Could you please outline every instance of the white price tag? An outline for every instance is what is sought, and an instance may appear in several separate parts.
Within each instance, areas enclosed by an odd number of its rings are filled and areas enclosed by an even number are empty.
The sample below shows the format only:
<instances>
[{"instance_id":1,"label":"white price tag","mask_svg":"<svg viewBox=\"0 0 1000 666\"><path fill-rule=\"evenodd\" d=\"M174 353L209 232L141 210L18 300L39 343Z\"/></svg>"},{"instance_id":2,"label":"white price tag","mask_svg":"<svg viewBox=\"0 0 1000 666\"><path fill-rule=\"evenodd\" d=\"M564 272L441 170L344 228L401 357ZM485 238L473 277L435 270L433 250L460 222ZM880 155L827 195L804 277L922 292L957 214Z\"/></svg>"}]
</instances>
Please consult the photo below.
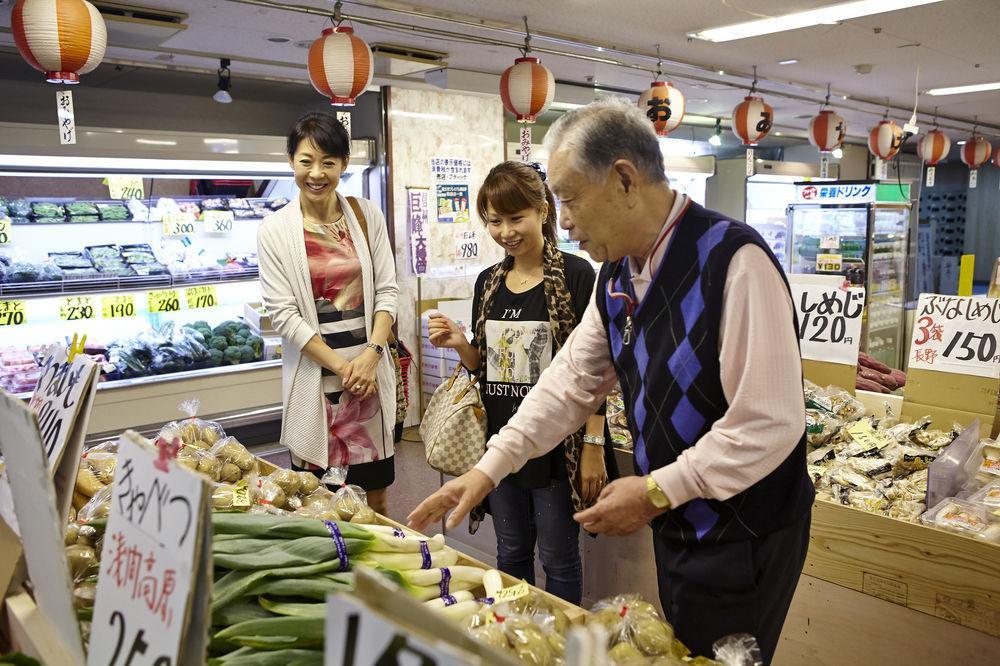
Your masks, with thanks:
<instances>
[{"instance_id":1,"label":"white price tag","mask_svg":"<svg viewBox=\"0 0 1000 666\"><path fill-rule=\"evenodd\" d=\"M929 294L921 294L916 312L908 364L909 369L920 368L996 379L1000 377L1000 298L974 296L966 297Z\"/></svg>"},{"instance_id":2,"label":"white price tag","mask_svg":"<svg viewBox=\"0 0 1000 666\"><path fill-rule=\"evenodd\" d=\"M824 179L829 177L830 155L829 153L822 153L820 156L820 172L819 177Z\"/></svg>"},{"instance_id":3,"label":"white price tag","mask_svg":"<svg viewBox=\"0 0 1000 666\"><path fill-rule=\"evenodd\" d=\"M746 176L753 176L755 173L755 154L753 148L746 148Z\"/></svg>"},{"instance_id":4,"label":"white price tag","mask_svg":"<svg viewBox=\"0 0 1000 666\"><path fill-rule=\"evenodd\" d=\"M861 340L862 318L865 302L865 289L861 287L842 288L842 280L837 277L789 275L789 281L798 320L801 355L803 359L853 365L857 364L859 345Z\"/></svg>"},{"instance_id":5,"label":"white price tag","mask_svg":"<svg viewBox=\"0 0 1000 666\"><path fill-rule=\"evenodd\" d=\"M838 235L821 235L820 249L829 249L834 250L840 248L840 240Z\"/></svg>"},{"instance_id":6,"label":"white price tag","mask_svg":"<svg viewBox=\"0 0 1000 666\"><path fill-rule=\"evenodd\" d=\"M195 227L195 218L193 214L186 212L168 213L162 216L162 234L165 236L184 236L193 234Z\"/></svg>"},{"instance_id":7,"label":"white price tag","mask_svg":"<svg viewBox=\"0 0 1000 666\"><path fill-rule=\"evenodd\" d=\"M474 260L480 258L480 246L475 230L461 231L455 233L455 259L463 261Z\"/></svg>"},{"instance_id":8,"label":"white price tag","mask_svg":"<svg viewBox=\"0 0 1000 666\"><path fill-rule=\"evenodd\" d=\"M929 188L934 187L936 175L936 167L934 166L927 167L926 176L925 186Z\"/></svg>"},{"instance_id":9,"label":"white price tag","mask_svg":"<svg viewBox=\"0 0 1000 666\"><path fill-rule=\"evenodd\" d=\"M87 665L140 664L171 666L186 663L203 663L204 654L185 654L187 631L205 633L205 627L195 624L195 617L189 617L189 606L209 602L193 594L198 576L204 573L203 548L205 539L210 538L205 520L206 483L202 478L171 460L162 448L158 450L146 443L136 433L129 431L120 437L117 468L110 513L104 538ZM201 615L192 608L191 616Z\"/></svg>"},{"instance_id":10,"label":"white price tag","mask_svg":"<svg viewBox=\"0 0 1000 666\"><path fill-rule=\"evenodd\" d=\"M96 390L96 363L88 356L78 353L70 363L66 348L60 345L52 345L42 365L42 372L29 403L29 408L36 414L45 452L51 466L56 466L61 458L81 404L89 391ZM89 418L89 411L85 416Z\"/></svg>"},{"instance_id":11,"label":"white price tag","mask_svg":"<svg viewBox=\"0 0 1000 666\"><path fill-rule=\"evenodd\" d=\"M233 211L223 211L212 210L204 212L203 216L205 233L210 234L229 234L233 229L234 221L235 217Z\"/></svg>"},{"instance_id":12,"label":"white price tag","mask_svg":"<svg viewBox=\"0 0 1000 666\"><path fill-rule=\"evenodd\" d=\"M347 132L347 133L350 138L352 134L352 116L350 112L344 111L337 111L336 116L337 120L342 124Z\"/></svg>"},{"instance_id":13,"label":"white price tag","mask_svg":"<svg viewBox=\"0 0 1000 666\"><path fill-rule=\"evenodd\" d=\"M970 170L969 177L969 186L968 184L969 189L973 189L977 188L978 180L978 169Z\"/></svg>"}]
</instances>

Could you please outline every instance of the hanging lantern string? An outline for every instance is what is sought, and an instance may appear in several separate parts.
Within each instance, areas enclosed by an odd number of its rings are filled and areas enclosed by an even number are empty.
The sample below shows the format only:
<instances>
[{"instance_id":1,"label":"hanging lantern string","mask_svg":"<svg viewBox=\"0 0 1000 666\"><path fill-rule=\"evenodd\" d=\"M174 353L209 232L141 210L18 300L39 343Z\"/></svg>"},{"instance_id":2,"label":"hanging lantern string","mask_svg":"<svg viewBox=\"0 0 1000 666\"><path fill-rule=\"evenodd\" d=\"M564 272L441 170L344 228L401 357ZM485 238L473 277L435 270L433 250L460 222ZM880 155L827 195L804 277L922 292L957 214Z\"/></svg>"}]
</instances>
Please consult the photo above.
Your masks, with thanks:
<instances>
[{"instance_id":1,"label":"hanging lantern string","mask_svg":"<svg viewBox=\"0 0 1000 666\"><path fill-rule=\"evenodd\" d=\"M522 17L524 23L525 31L524 47L520 49L523 56L527 57L531 50L530 41L531 43L531 36L527 17L526 15Z\"/></svg>"},{"instance_id":2,"label":"hanging lantern string","mask_svg":"<svg viewBox=\"0 0 1000 666\"><path fill-rule=\"evenodd\" d=\"M757 71L757 67L755 64L753 67L753 79L752 84L750 90L750 94L753 95L756 91L758 82Z\"/></svg>"},{"instance_id":3,"label":"hanging lantern string","mask_svg":"<svg viewBox=\"0 0 1000 666\"><path fill-rule=\"evenodd\" d=\"M660 45L656 44L657 61L655 73L655 81L659 81L662 75L662 62L660 50Z\"/></svg>"},{"instance_id":4,"label":"hanging lantern string","mask_svg":"<svg viewBox=\"0 0 1000 666\"><path fill-rule=\"evenodd\" d=\"M883 115L883 120L888 120L888 117L890 109L890 98L886 97L886 109Z\"/></svg>"},{"instance_id":5,"label":"hanging lantern string","mask_svg":"<svg viewBox=\"0 0 1000 666\"><path fill-rule=\"evenodd\" d=\"M331 18L332 22L335 27L339 27L343 21L342 8L343 3L342 0L337 0L334 6L334 12Z\"/></svg>"},{"instance_id":6,"label":"hanging lantern string","mask_svg":"<svg viewBox=\"0 0 1000 666\"><path fill-rule=\"evenodd\" d=\"M972 135L974 139L977 135L978 127L978 115L974 116L974 122L972 134Z\"/></svg>"},{"instance_id":7,"label":"hanging lantern string","mask_svg":"<svg viewBox=\"0 0 1000 666\"><path fill-rule=\"evenodd\" d=\"M831 89L831 84L828 83L827 90L824 103L821 105L820 109L821 111L825 108L829 106L830 101Z\"/></svg>"},{"instance_id":8,"label":"hanging lantern string","mask_svg":"<svg viewBox=\"0 0 1000 666\"><path fill-rule=\"evenodd\" d=\"M933 126L936 131L938 128L938 107L936 106L934 110L933 119Z\"/></svg>"}]
</instances>

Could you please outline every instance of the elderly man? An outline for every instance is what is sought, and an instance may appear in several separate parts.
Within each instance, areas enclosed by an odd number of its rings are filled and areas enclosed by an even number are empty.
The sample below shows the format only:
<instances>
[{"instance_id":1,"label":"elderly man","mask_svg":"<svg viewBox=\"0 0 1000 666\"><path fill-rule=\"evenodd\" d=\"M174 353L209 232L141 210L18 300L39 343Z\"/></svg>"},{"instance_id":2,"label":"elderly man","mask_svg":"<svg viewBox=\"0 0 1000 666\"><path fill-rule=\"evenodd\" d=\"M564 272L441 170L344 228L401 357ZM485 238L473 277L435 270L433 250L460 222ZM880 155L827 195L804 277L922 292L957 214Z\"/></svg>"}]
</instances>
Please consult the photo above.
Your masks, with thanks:
<instances>
[{"instance_id":1,"label":"elderly man","mask_svg":"<svg viewBox=\"0 0 1000 666\"><path fill-rule=\"evenodd\" d=\"M772 658L807 551L813 487L806 473L804 411L798 342L790 290L768 245L749 227L708 210L668 186L657 138L648 120L635 106L621 99L599 101L564 115L544 139L550 151L549 182L561 205L560 224L595 260L603 262L594 298L581 323L504 429L489 442L487 453L471 472L446 484L414 510L409 521L419 528L453 510L446 524L452 529L506 475L554 447L592 413L617 381L621 384L635 450L636 475L607 485L595 506L574 516L588 531L615 535L628 534L648 523L652 528L661 603L679 638L697 654L710 654L712 643L724 635L744 631L757 637L766 661Z\"/></svg>"}]
</instances>

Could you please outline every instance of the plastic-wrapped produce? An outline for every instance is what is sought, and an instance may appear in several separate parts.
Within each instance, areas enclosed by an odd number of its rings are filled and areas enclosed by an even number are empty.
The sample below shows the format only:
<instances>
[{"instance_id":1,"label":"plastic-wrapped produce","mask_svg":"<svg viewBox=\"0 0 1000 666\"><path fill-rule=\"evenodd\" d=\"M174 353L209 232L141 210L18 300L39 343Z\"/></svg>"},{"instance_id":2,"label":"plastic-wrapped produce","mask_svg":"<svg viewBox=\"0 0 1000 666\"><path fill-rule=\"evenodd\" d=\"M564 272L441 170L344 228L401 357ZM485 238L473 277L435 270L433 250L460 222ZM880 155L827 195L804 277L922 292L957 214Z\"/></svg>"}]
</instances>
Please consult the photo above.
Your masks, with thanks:
<instances>
[{"instance_id":1,"label":"plastic-wrapped produce","mask_svg":"<svg viewBox=\"0 0 1000 666\"><path fill-rule=\"evenodd\" d=\"M25 283L38 281L40 272L40 266L31 263L20 261L14 261L5 270L5 281L9 283Z\"/></svg>"},{"instance_id":2,"label":"plastic-wrapped produce","mask_svg":"<svg viewBox=\"0 0 1000 666\"><path fill-rule=\"evenodd\" d=\"M48 255L49 259L57 266L63 269L93 269L93 263L80 252L50 252Z\"/></svg>"},{"instance_id":3,"label":"plastic-wrapped produce","mask_svg":"<svg viewBox=\"0 0 1000 666\"><path fill-rule=\"evenodd\" d=\"M65 211L68 216L98 216L99 214L98 208L92 203L86 202L75 202L65 204Z\"/></svg>"},{"instance_id":4,"label":"plastic-wrapped produce","mask_svg":"<svg viewBox=\"0 0 1000 666\"><path fill-rule=\"evenodd\" d=\"M952 498L948 498L940 502L921 516L921 523L974 536L978 536L985 532L992 522L989 513L983 505Z\"/></svg>"},{"instance_id":5,"label":"plastic-wrapped produce","mask_svg":"<svg viewBox=\"0 0 1000 666\"><path fill-rule=\"evenodd\" d=\"M12 200L8 204L8 212L11 217L21 217L26 218L32 214L32 208L30 203L26 200L22 198Z\"/></svg>"},{"instance_id":6,"label":"plastic-wrapped produce","mask_svg":"<svg viewBox=\"0 0 1000 666\"><path fill-rule=\"evenodd\" d=\"M100 203L96 204L102 221L126 221L130 219L129 212L127 208L123 205L118 203Z\"/></svg>"},{"instance_id":7,"label":"plastic-wrapped produce","mask_svg":"<svg viewBox=\"0 0 1000 666\"><path fill-rule=\"evenodd\" d=\"M637 595L620 595L598 602L592 609L593 613L587 621L601 624L609 633L609 655L616 664L624 664L634 658L669 656L683 658L689 654L687 648L675 638L673 630L670 624L662 620L654 606L644 601Z\"/></svg>"},{"instance_id":8,"label":"plastic-wrapped produce","mask_svg":"<svg viewBox=\"0 0 1000 666\"><path fill-rule=\"evenodd\" d=\"M31 204L32 216L37 219L42 218L64 218L66 213L64 208L61 204L42 202L36 202Z\"/></svg>"}]
</instances>

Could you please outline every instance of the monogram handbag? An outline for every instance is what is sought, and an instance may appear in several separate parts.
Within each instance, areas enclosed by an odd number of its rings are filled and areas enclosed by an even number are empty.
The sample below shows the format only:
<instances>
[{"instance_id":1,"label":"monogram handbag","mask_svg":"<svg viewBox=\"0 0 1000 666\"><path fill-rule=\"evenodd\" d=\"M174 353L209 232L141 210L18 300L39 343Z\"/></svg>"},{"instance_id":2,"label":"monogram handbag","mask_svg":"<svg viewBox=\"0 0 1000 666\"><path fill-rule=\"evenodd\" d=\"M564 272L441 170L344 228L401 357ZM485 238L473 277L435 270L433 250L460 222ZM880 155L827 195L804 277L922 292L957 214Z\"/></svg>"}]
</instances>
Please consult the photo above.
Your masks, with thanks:
<instances>
[{"instance_id":1,"label":"monogram handbag","mask_svg":"<svg viewBox=\"0 0 1000 666\"><path fill-rule=\"evenodd\" d=\"M430 467L447 475L459 476L469 471L485 453L487 424L485 412L475 380L463 372L460 364L451 377L438 387L431 398L420 426L420 433L424 443L426 459Z\"/></svg>"}]
</instances>

